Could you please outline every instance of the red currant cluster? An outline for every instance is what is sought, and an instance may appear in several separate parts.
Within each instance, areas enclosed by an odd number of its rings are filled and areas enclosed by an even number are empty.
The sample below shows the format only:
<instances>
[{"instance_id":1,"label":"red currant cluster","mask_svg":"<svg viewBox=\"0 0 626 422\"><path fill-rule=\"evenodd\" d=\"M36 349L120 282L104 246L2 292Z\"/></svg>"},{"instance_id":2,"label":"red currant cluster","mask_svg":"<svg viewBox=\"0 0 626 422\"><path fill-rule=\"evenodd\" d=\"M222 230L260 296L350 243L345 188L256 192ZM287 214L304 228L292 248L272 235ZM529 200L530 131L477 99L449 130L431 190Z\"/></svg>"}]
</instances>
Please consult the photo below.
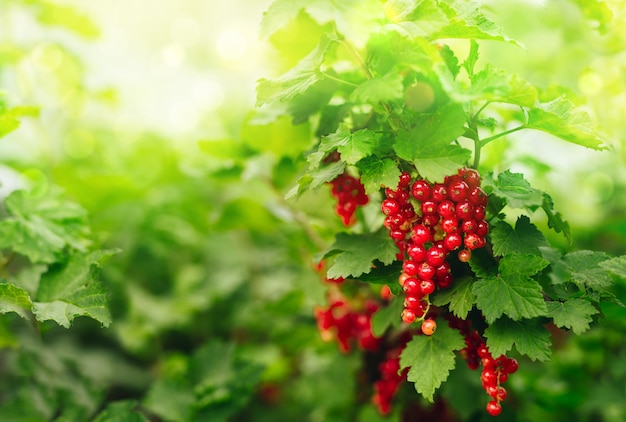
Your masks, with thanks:
<instances>
[{"instance_id":1,"label":"red currant cluster","mask_svg":"<svg viewBox=\"0 0 626 422\"><path fill-rule=\"evenodd\" d=\"M388 351L384 360L378 366L381 378L374 383L374 393L372 397L372 402L377 408L382 415L386 415L390 413L393 399L401 383L405 381L409 368L405 368L400 374L400 355L403 347Z\"/></svg>"},{"instance_id":2,"label":"red currant cluster","mask_svg":"<svg viewBox=\"0 0 626 422\"><path fill-rule=\"evenodd\" d=\"M477 369L481 363L483 367L481 375L482 387L492 399L487 404L486 409L489 414L493 416L497 416L501 413L502 409L500 402L506 399L507 391L500 385L507 381L508 375L517 371L518 367L518 363L516 359L512 358L508 358L504 355L494 359L485 343L480 335L477 331L471 330L470 322L452 316L448 316L449 324L452 328L458 329L465 338L466 347L461 350L461 354L466 358L468 367L473 370Z\"/></svg>"},{"instance_id":3,"label":"red currant cluster","mask_svg":"<svg viewBox=\"0 0 626 422\"><path fill-rule=\"evenodd\" d=\"M337 204L335 208L336 213L342 218L343 224L347 227L352 225L356 222L356 218L355 214L358 207L366 205L369 201L369 197L366 195L364 187L360 180L345 172L330 182L331 186L331 195L337 200Z\"/></svg>"},{"instance_id":4,"label":"red currant cluster","mask_svg":"<svg viewBox=\"0 0 626 422\"><path fill-rule=\"evenodd\" d=\"M402 316L403 322L410 323L425 316L430 306L428 296L438 288L442 289L450 287L453 281L450 265L446 260L449 253L463 247L458 253L459 261L466 262L471 258L471 250L484 246L489 227L485 220L487 197L480 187L480 176L476 170L463 168L456 175L445 178L444 183L432 184L422 178L414 181L409 173L402 172L396 189L387 188L385 192L386 196L381 205L381 210L386 216L384 224L400 250L398 258L403 260L403 271L399 280L406 294L404 310Z\"/></svg>"},{"instance_id":5,"label":"red currant cluster","mask_svg":"<svg viewBox=\"0 0 626 422\"><path fill-rule=\"evenodd\" d=\"M327 308L317 307L314 309L314 313L320 335L324 341L332 341L335 337L342 352L346 353L350 351L352 342L356 341L359 348L372 351L378 350L382 339L373 335L371 327L371 317L379 308L378 303L370 300L365 301L363 308L360 312L353 310L351 304L339 292L334 292L329 298L329 304Z\"/></svg>"}]
</instances>

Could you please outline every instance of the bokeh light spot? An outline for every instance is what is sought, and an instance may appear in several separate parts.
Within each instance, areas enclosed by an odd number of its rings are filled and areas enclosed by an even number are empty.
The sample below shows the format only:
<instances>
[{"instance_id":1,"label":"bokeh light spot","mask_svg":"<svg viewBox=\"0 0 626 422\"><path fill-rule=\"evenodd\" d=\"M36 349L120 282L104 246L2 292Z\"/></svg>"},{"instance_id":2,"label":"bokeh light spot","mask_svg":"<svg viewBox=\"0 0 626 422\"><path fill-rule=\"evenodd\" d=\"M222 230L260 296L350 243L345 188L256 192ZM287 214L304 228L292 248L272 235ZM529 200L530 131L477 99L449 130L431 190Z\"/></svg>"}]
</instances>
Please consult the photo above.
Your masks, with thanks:
<instances>
[{"instance_id":1,"label":"bokeh light spot","mask_svg":"<svg viewBox=\"0 0 626 422\"><path fill-rule=\"evenodd\" d=\"M228 30L221 33L218 37L216 43L216 50L218 54L223 60L234 61L242 59L248 53L248 42L244 34L236 30Z\"/></svg>"}]
</instances>

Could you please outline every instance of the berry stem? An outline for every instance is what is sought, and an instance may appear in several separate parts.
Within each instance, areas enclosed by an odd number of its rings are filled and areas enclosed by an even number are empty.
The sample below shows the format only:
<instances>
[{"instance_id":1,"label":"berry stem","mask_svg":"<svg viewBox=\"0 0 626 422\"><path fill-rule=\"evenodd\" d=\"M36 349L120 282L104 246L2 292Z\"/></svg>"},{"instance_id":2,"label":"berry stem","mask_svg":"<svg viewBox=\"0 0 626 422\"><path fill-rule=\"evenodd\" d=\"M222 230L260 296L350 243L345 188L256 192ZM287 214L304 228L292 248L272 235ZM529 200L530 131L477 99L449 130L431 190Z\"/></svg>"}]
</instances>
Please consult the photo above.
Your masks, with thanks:
<instances>
[{"instance_id":1,"label":"berry stem","mask_svg":"<svg viewBox=\"0 0 626 422\"><path fill-rule=\"evenodd\" d=\"M318 72L325 78L339 83L355 87L359 85L339 78L324 72Z\"/></svg>"},{"instance_id":2,"label":"berry stem","mask_svg":"<svg viewBox=\"0 0 626 422\"><path fill-rule=\"evenodd\" d=\"M492 141L499 138L518 131L526 128L525 124L518 126L500 133L484 139L480 140L479 143L481 148L483 147Z\"/></svg>"}]
</instances>

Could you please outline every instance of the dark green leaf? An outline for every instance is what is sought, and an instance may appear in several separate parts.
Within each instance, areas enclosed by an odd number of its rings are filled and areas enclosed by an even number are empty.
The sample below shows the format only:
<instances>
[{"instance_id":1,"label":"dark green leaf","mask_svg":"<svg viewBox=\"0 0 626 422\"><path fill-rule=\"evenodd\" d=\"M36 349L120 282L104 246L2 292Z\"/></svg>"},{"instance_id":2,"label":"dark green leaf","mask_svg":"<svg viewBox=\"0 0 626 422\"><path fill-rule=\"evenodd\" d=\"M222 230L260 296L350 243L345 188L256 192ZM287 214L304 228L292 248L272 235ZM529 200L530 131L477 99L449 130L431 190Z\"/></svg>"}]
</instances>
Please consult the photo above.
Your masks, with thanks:
<instances>
[{"instance_id":1,"label":"dark green leaf","mask_svg":"<svg viewBox=\"0 0 626 422\"><path fill-rule=\"evenodd\" d=\"M500 260L498 276L481 279L475 282L472 290L475 295L478 308L482 310L488 323L491 323L504 314L515 320L545 315L547 311L540 285L530 277L547 266L548 262L539 256L527 254L523 255L517 254L510 254Z\"/></svg>"},{"instance_id":2,"label":"dark green leaf","mask_svg":"<svg viewBox=\"0 0 626 422\"><path fill-rule=\"evenodd\" d=\"M526 355L532 360L549 361L551 357L551 348L550 334L545 328L538 319L516 321L503 317L491 324L485 331L485 337L488 339L487 344L493 356L498 356L505 353L511 349L514 344L519 353Z\"/></svg>"},{"instance_id":3,"label":"dark green leaf","mask_svg":"<svg viewBox=\"0 0 626 422\"><path fill-rule=\"evenodd\" d=\"M528 121L525 127L543 131L553 135L566 141L572 143L596 150L606 149L604 142L594 131L593 123L589 115L585 111L578 109L568 100L564 97L560 97L550 102L539 104L529 110L528 115Z\"/></svg>"},{"instance_id":4,"label":"dark green leaf","mask_svg":"<svg viewBox=\"0 0 626 422\"><path fill-rule=\"evenodd\" d=\"M394 188L397 184L400 173L396 162L390 158L384 158L382 159L376 156L370 156L359 161L356 165L360 172L361 176L361 181L365 188L366 194L372 194L376 192L382 187L390 187Z\"/></svg>"},{"instance_id":5,"label":"dark green leaf","mask_svg":"<svg viewBox=\"0 0 626 422\"><path fill-rule=\"evenodd\" d=\"M443 306L449 304L449 309L453 314L462 319L466 319L469 312L475 303L476 297L472 291L473 285L473 280L469 277L465 277L458 280L456 279L451 289L445 290L441 290L432 296L431 301L435 306Z\"/></svg>"},{"instance_id":6,"label":"dark green leaf","mask_svg":"<svg viewBox=\"0 0 626 422\"><path fill-rule=\"evenodd\" d=\"M493 245L493 252L497 257L511 253L518 253L523 254L527 253L542 256L539 246L548 246L547 240L534 224L532 224L527 216L523 215L518 218L514 229L507 223L503 221L496 224L491 231L490 235Z\"/></svg>"},{"instance_id":7,"label":"dark green leaf","mask_svg":"<svg viewBox=\"0 0 626 422\"><path fill-rule=\"evenodd\" d=\"M583 299L575 298L562 302L555 301L547 302L548 316L554 319L554 324L558 327L572 329L575 335L580 335L589 329L589 324L594 319L591 317L599 312L590 302Z\"/></svg>"},{"instance_id":8,"label":"dark green leaf","mask_svg":"<svg viewBox=\"0 0 626 422\"><path fill-rule=\"evenodd\" d=\"M589 288L595 290L607 288L613 284L613 281L605 269L600 264L610 258L606 253L598 251L581 250L568 253L563 260L570 272L571 281L576 284L581 288Z\"/></svg>"},{"instance_id":9,"label":"dark green leaf","mask_svg":"<svg viewBox=\"0 0 626 422\"><path fill-rule=\"evenodd\" d=\"M554 210L554 205L551 196L544 192L544 201L542 207L548 218L548 227L552 229L558 233L563 233L566 239L571 243L572 239L569 225L567 221L563 220L562 215L558 212Z\"/></svg>"},{"instance_id":10,"label":"dark green leaf","mask_svg":"<svg viewBox=\"0 0 626 422\"><path fill-rule=\"evenodd\" d=\"M446 324L442 323L438 327L436 331L432 336L416 335L407 345L401 354L400 361L401 368L410 367L407 379L414 383L416 391L432 403L435 391L448 377L449 373L455 366L455 356L454 352L465 347L462 335L458 331L451 328Z\"/></svg>"},{"instance_id":11,"label":"dark green leaf","mask_svg":"<svg viewBox=\"0 0 626 422\"><path fill-rule=\"evenodd\" d=\"M147 418L137 411L138 404L132 400L126 400L124 401L110 402L105 409L96 415L95 419L93 419L93 422L148 422Z\"/></svg>"},{"instance_id":12,"label":"dark green leaf","mask_svg":"<svg viewBox=\"0 0 626 422\"><path fill-rule=\"evenodd\" d=\"M618 276L622 278L626 278L626 256L625 255L609 259L608 259L599 263L598 265L607 271Z\"/></svg>"}]
</instances>

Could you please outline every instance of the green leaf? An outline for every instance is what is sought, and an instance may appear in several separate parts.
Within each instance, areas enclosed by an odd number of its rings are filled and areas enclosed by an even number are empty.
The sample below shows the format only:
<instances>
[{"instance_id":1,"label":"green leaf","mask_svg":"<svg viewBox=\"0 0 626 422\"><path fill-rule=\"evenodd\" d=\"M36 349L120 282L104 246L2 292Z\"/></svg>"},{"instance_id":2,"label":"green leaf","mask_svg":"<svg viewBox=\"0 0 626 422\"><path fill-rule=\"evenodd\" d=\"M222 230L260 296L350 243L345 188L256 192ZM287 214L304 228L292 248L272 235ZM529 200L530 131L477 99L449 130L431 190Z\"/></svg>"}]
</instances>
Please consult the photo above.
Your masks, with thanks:
<instances>
[{"instance_id":1,"label":"green leaf","mask_svg":"<svg viewBox=\"0 0 626 422\"><path fill-rule=\"evenodd\" d=\"M18 128L20 124L19 120L15 119L15 118L4 115L0 115L0 139Z\"/></svg>"},{"instance_id":2,"label":"green leaf","mask_svg":"<svg viewBox=\"0 0 626 422\"><path fill-rule=\"evenodd\" d=\"M148 422L148 419L136 410L138 406L137 402L133 400L125 400L123 401L110 402L105 409L96 415L95 419L93 419L93 422Z\"/></svg>"},{"instance_id":3,"label":"green leaf","mask_svg":"<svg viewBox=\"0 0 626 422\"><path fill-rule=\"evenodd\" d=\"M0 313L5 314L3 313L13 312L19 315L23 318L28 318L28 314L24 311L31 309L33 305L30 297L27 291L13 284L4 282L0 284Z\"/></svg>"},{"instance_id":4,"label":"green leaf","mask_svg":"<svg viewBox=\"0 0 626 422\"><path fill-rule=\"evenodd\" d=\"M392 299L388 306L382 307L372 316L372 333L378 337L382 337L389 327L399 327L401 324L401 316L404 305L404 299L400 295Z\"/></svg>"},{"instance_id":5,"label":"green leaf","mask_svg":"<svg viewBox=\"0 0 626 422\"><path fill-rule=\"evenodd\" d=\"M570 244L572 242L571 233L569 225L567 221L563 220L562 215L558 212L554 210L554 205L551 196L544 192L544 201L542 207L548 218L548 227L552 229L558 233L562 233Z\"/></svg>"},{"instance_id":6,"label":"green leaf","mask_svg":"<svg viewBox=\"0 0 626 422\"><path fill-rule=\"evenodd\" d=\"M166 420L172 420L189 421L194 402L194 394L192 386L185 380L173 379L169 377L157 379L152 383L144 399L143 405L152 412Z\"/></svg>"},{"instance_id":7,"label":"green leaf","mask_svg":"<svg viewBox=\"0 0 626 422\"><path fill-rule=\"evenodd\" d=\"M454 53L454 52L448 45L444 45L441 49L440 53L448 69L455 79L461 68L458 63L458 59Z\"/></svg>"},{"instance_id":8,"label":"green leaf","mask_svg":"<svg viewBox=\"0 0 626 422\"><path fill-rule=\"evenodd\" d=\"M514 344L519 353L526 355L532 360L549 361L551 357L551 347L550 334L538 319L516 321L503 317L491 324L485 331L485 337L488 339L487 344L493 356L498 356L505 353L511 349Z\"/></svg>"},{"instance_id":9,"label":"green leaf","mask_svg":"<svg viewBox=\"0 0 626 422\"><path fill-rule=\"evenodd\" d=\"M576 284L582 289L586 287L595 290L607 288L613 284L613 281L605 269L601 265L602 262L608 260L609 256L605 252L596 251L582 250L572 252L565 255L563 261L570 272L570 281Z\"/></svg>"},{"instance_id":10,"label":"green leaf","mask_svg":"<svg viewBox=\"0 0 626 422\"><path fill-rule=\"evenodd\" d=\"M414 383L416 391L429 401L433 402L434 391L448 378L449 373L455 366L455 356L454 352L465 347L463 337L459 332L442 323L438 327L436 331L432 336L416 335L407 345L400 357L401 368L410 367L407 379Z\"/></svg>"},{"instance_id":11,"label":"green leaf","mask_svg":"<svg viewBox=\"0 0 626 422\"><path fill-rule=\"evenodd\" d=\"M87 254L78 253L71 255L66 263L53 265L41 278L34 305L33 311L38 321L53 320L63 327L68 328L76 316L87 316L101 322L104 327L108 326L111 321L111 317L108 306L108 292L99 279L99 260L118 252L114 250L98 251Z\"/></svg>"},{"instance_id":12,"label":"green leaf","mask_svg":"<svg viewBox=\"0 0 626 422\"><path fill-rule=\"evenodd\" d=\"M86 38L97 38L100 33L98 28L92 20L78 9L68 5L57 4L53 2L46 1L44 2L26 2L36 7L36 16L39 22L46 25L62 27L82 36Z\"/></svg>"},{"instance_id":13,"label":"green leaf","mask_svg":"<svg viewBox=\"0 0 626 422\"><path fill-rule=\"evenodd\" d=\"M353 133L345 144L338 147L338 150L341 155L341 159L351 165L355 164L360 160L371 155L378 141L379 136L373 132L367 129L363 129Z\"/></svg>"},{"instance_id":14,"label":"green leaf","mask_svg":"<svg viewBox=\"0 0 626 422\"><path fill-rule=\"evenodd\" d=\"M442 28L450 22L435 0L411 1L401 1L388 1L385 5L386 14L390 22L382 27L384 31L394 31L403 36L411 39L415 39L419 37L428 37L434 32Z\"/></svg>"},{"instance_id":15,"label":"green leaf","mask_svg":"<svg viewBox=\"0 0 626 422\"><path fill-rule=\"evenodd\" d=\"M510 42L521 47L521 44L505 35L500 27L481 13L479 5L474 2L463 0L454 0L439 3L440 7L446 14L450 23L432 35L433 38L456 38L493 40Z\"/></svg>"},{"instance_id":16,"label":"green leaf","mask_svg":"<svg viewBox=\"0 0 626 422\"><path fill-rule=\"evenodd\" d=\"M508 205L514 208L535 207L542 206L544 199L543 193L531 186L521 173L512 173L509 169L498 175L497 180L491 182L491 186L495 195L505 200ZM489 179L485 180L489 183Z\"/></svg>"},{"instance_id":17,"label":"green leaf","mask_svg":"<svg viewBox=\"0 0 626 422\"><path fill-rule=\"evenodd\" d=\"M420 115L416 120L414 129L408 131L404 130L399 133L394 148L400 158L414 162L420 175L432 182L441 181L447 175L455 173L471 156L471 152L457 145L449 145L465 132L465 113L460 105L452 104L442 108L435 113Z\"/></svg>"},{"instance_id":18,"label":"green leaf","mask_svg":"<svg viewBox=\"0 0 626 422\"><path fill-rule=\"evenodd\" d=\"M498 276L481 279L475 282L472 290L475 295L478 308L482 310L488 323L491 323L504 314L515 320L545 315L547 311L540 285L530 277L545 268L549 263L539 256L527 254L510 254L501 259L499 266L499 272Z\"/></svg>"},{"instance_id":19,"label":"green leaf","mask_svg":"<svg viewBox=\"0 0 626 422\"><path fill-rule=\"evenodd\" d=\"M599 312L589 301L579 298L575 298L561 302L557 301L547 302L548 316L554 319L554 324L558 327L572 329L575 335L580 335L589 329L589 325L593 318L591 317Z\"/></svg>"},{"instance_id":20,"label":"green leaf","mask_svg":"<svg viewBox=\"0 0 626 422\"><path fill-rule=\"evenodd\" d=\"M523 215L518 218L514 230L508 223L501 221L494 226L490 235L493 245L493 251L494 255L499 256L515 253L524 254L526 253L541 256L540 246L548 246L548 242L544 236L530 220L527 216Z\"/></svg>"},{"instance_id":21,"label":"green leaf","mask_svg":"<svg viewBox=\"0 0 626 422\"><path fill-rule=\"evenodd\" d=\"M5 205L11 216L0 221L0 248L10 248L16 252L26 256L33 262L51 263L56 261L65 247L69 246L78 250L84 250L88 242L85 236L89 233L86 221L86 212L77 204L63 200L58 190L50 190L46 196L36 196L23 191L14 191L5 200Z\"/></svg>"},{"instance_id":22,"label":"green leaf","mask_svg":"<svg viewBox=\"0 0 626 422\"><path fill-rule=\"evenodd\" d=\"M382 186L395 188L401 173L395 161L390 158L380 158L376 156L369 156L359 161L356 165L360 172L361 176L361 181L365 188L366 194L372 194L378 191Z\"/></svg>"},{"instance_id":23,"label":"green leaf","mask_svg":"<svg viewBox=\"0 0 626 422\"><path fill-rule=\"evenodd\" d=\"M396 71L388 72L383 78L374 78L370 79L356 87L350 97L350 101L357 103L367 103L375 105L381 102L388 102L403 97L404 89L402 76Z\"/></svg>"},{"instance_id":24,"label":"green leaf","mask_svg":"<svg viewBox=\"0 0 626 422\"><path fill-rule=\"evenodd\" d=\"M608 259L599 263L598 265L605 270L622 278L626 278L626 255Z\"/></svg>"},{"instance_id":25,"label":"green leaf","mask_svg":"<svg viewBox=\"0 0 626 422\"><path fill-rule=\"evenodd\" d=\"M293 187L285 196L286 200L299 195L308 190L316 189L324 184L333 180L338 176L344 173L346 165L345 162L339 161L319 168L300 177L296 186Z\"/></svg>"},{"instance_id":26,"label":"green leaf","mask_svg":"<svg viewBox=\"0 0 626 422\"><path fill-rule=\"evenodd\" d=\"M437 306L443 306L449 304L449 309L453 314L462 319L466 319L475 302L476 298L472 290L473 286L473 280L469 277L463 277L457 281L456 279L451 289L445 290L441 290L439 291L431 297L431 302Z\"/></svg>"},{"instance_id":27,"label":"green leaf","mask_svg":"<svg viewBox=\"0 0 626 422\"><path fill-rule=\"evenodd\" d=\"M259 107L265 104L269 104L279 101L288 101L305 92L313 85L322 78L319 72L320 67L324 60L326 54L335 41L329 37L325 35L315 49L300 61L296 66L280 77L274 80L260 79L257 85L257 95L256 106Z\"/></svg>"},{"instance_id":28,"label":"green leaf","mask_svg":"<svg viewBox=\"0 0 626 422\"><path fill-rule=\"evenodd\" d=\"M380 261L386 265L390 264L396 259L397 247L393 241L389 238L387 231L384 227L375 232L362 234L337 233L334 243L325 254L324 257L335 255L334 263L329 267L327 274L328 278L349 277L357 278L362 274L366 274L370 272L375 260Z\"/></svg>"},{"instance_id":29,"label":"green leaf","mask_svg":"<svg viewBox=\"0 0 626 422\"><path fill-rule=\"evenodd\" d=\"M310 125L308 122L297 125L293 125L289 116L281 116L270 122L260 121L255 118L254 114L250 114L246 119L241 131L241 137L243 144L253 150L264 152L268 152L279 158L286 157L290 157L294 158L298 156L305 150L311 146L312 141Z\"/></svg>"},{"instance_id":30,"label":"green leaf","mask_svg":"<svg viewBox=\"0 0 626 422\"><path fill-rule=\"evenodd\" d=\"M575 107L576 106L564 97L560 97L547 103L541 103L530 109L528 113L528 121L524 127L539 130L549 133L568 142L572 143L596 150L601 150L606 149L604 142L594 131L593 123L589 115L584 111Z\"/></svg>"},{"instance_id":31,"label":"green leaf","mask_svg":"<svg viewBox=\"0 0 626 422\"><path fill-rule=\"evenodd\" d=\"M472 76L470 89L464 90L457 99L463 101L472 101L479 100L493 102L500 102L528 107L532 107L536 102L538 95L537 89L531 84L517 75L508 73L489 64L483 70Z\"/></svg>"},{"instance_id":32,"label":"green leaf","mask_svg":"<svg viewBox=\"0 0 626 422\"><path fill-rule=\"evenodd\" d=\"M480 57L479 52L479 45L473 38L470 42L470 50L467 58L462 65L465 69L467 73L472 78L474 74L474 70L476 63Z\"/></svg>"}]
</instances>

